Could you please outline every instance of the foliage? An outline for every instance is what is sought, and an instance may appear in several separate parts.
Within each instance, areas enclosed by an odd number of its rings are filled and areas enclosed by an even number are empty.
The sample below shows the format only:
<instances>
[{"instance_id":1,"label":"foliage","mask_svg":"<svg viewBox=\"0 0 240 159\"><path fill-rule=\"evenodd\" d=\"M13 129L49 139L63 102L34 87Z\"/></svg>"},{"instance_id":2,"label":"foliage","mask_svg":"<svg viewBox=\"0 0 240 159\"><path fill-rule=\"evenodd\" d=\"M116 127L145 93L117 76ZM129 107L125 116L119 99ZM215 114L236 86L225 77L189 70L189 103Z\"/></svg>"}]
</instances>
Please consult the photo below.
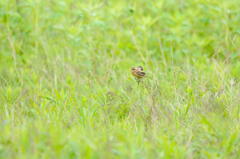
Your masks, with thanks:
<instances>
[{"instance_id":1,"label":"foliage","mask_svg":"<svg viewBox=\"0 0 240 159\"><path fill-rule=\"evenodd\" d=\"M175 0L108 1L42 0L2 0L0 4L0 109L0 158L177 158L238 158L240 154L239 98L240 92L238 79L240 72L240 35L240 1L236 0L227 1L221 0ZM129 69L133 66L143 66L148 77L138 86L131 75Z\"/></svg>"}]
</instances>

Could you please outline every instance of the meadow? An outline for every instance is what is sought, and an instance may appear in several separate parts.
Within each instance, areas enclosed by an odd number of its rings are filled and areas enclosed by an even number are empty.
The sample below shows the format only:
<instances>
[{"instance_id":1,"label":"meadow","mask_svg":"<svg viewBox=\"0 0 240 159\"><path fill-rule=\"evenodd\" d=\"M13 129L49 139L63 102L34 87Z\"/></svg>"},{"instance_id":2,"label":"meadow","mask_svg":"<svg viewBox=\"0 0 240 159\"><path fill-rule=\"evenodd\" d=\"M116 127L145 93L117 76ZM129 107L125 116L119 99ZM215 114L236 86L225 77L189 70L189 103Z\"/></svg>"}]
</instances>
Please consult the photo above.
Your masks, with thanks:
<instances>
[{"instance_id":1,"label":"meadow","mask_svg":"<svg viewBox=\"0 0 240 159\"><path fill-rule=\"evenodd\" d=\"M0 158L42 159L113 158L138 159L165 158L188 159L197 158L231 159L240 158L240 111L239 107L240 86L239 82L240 66L240 0L143 0L135 1L79 0L2 0L0 6ZM143 66L147 76L139 85L129 71L132 66Z\"/></svg>"}]
</instances>

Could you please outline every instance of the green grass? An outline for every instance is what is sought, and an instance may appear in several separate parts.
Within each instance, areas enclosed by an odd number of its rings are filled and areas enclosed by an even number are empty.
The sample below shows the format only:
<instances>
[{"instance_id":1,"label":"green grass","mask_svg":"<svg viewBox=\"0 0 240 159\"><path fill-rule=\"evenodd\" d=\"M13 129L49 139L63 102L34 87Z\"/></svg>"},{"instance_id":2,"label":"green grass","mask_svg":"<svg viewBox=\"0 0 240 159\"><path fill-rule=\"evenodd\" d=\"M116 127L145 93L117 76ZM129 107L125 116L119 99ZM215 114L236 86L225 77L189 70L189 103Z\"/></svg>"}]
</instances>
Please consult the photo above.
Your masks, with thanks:
<instances>
[{"instance_id":1,"label":"green grass","mask_svg":"<svg viewBox=\"0 0 240 159\"><path fill-rule=\"evenodd\" d=\"M0 142L0 158L104 158L143 158L147 159L154 158L215 158L240 158L240 127L239 123L240 113L239 104L240 86L238 82L240 71L240 0L170 0L111 1L41 0L2 0L0 4ZM130 73L130 67L142 65L148 77L139 86Z\"/></svg>"}]
</instances>

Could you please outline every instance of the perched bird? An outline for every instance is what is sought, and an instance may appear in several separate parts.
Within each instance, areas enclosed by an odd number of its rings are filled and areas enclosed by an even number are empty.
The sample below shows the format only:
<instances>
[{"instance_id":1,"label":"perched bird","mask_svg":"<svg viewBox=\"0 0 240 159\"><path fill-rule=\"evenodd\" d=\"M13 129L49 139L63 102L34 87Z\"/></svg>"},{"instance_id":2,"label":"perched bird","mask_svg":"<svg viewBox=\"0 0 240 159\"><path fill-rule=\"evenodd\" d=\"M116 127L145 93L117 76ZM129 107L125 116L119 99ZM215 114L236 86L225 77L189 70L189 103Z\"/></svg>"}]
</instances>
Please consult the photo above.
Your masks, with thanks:
<instances>
[{"instance_id":1,"label":"perched bird","mask_svg":"<svg viewBox=\"0 0 240 159\"><path fill-rule=\"evenodd\" d=\"M131 70L131 74L137 78L138 80L142 78L146 77L145 71L144 73L143 71L143 67L141 66L137 66L139 67L131 67L130 72Z\"/></svg>"}]
</instances>

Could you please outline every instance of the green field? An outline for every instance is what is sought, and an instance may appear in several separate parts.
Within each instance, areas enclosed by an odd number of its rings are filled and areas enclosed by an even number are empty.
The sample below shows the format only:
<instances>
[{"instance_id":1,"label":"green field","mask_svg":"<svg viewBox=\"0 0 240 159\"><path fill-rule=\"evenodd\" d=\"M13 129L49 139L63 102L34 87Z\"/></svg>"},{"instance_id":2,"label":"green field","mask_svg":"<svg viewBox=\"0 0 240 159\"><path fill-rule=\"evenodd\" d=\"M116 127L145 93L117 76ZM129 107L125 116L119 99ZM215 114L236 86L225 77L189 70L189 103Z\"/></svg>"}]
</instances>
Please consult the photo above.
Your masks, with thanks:
<instances>
[{"instance_id":1,"label":"green field","mask_svg":"<svg viewBox=\"0 0 240 159\"><path fill-rule=\"evenodd\" d=\"M136 1L78 0L2 0L0 6L0 158L7 159L15 158L26 159L60 159L90 158L113 159L119 158L130 159L138 159L173 158L177 159L206 158L221 159L240 158L240 84L238 83L240 75L240 0L142 0ZM130 67L142 65L147 76L139 85L131 75Z\"/></svg>"}]
</instances>

